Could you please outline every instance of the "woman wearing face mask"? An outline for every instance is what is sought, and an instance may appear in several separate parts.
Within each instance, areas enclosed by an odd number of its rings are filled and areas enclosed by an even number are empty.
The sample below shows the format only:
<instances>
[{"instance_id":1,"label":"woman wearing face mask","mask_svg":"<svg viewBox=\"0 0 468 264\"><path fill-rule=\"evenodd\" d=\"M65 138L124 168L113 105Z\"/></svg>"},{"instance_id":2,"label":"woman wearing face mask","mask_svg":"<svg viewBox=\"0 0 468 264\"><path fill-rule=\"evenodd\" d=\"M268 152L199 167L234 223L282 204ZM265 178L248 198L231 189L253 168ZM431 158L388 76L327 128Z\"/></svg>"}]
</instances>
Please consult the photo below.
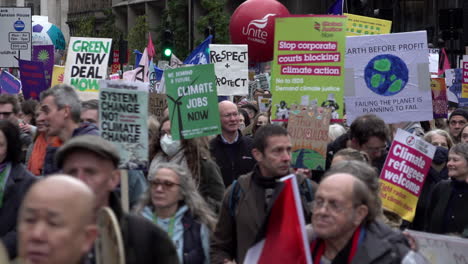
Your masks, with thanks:
<instances>
[{"instance_id":1,"label":"woman wearing face mask","mask_svg":"<svg viewBox=\"0 0 468 264\"><path fill-rule=\"evenodd\" d=\"M152 147L156 153L152 159L150 168L164 162L176 163L189 171L200 193L214 211L217 213L224 195L225 188L219 168L211 158L208 148L208 140L205 138L200 138L177 140L173 139L170 132L171 128L171 124L170 119L166 118L161 121L159 136L153 137Z\"/></svg>"}]
</instances>

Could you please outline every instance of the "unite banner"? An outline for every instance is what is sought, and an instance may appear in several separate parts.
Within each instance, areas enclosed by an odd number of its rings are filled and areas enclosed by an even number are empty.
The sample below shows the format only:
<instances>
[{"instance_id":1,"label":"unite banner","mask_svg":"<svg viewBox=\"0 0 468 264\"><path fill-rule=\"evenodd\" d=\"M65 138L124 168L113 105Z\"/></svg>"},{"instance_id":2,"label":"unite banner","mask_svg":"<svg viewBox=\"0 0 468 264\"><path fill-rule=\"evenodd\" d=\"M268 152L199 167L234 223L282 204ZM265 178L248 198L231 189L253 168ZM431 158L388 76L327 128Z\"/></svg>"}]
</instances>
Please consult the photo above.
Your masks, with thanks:
<instances>
[{"instance_id":1,"label":"unite banner","mask_svg":"<svg viewBox=\"0 0 468 264\"><path fill-rule=\"evenodd\" d=\"M339 119L343 117L344 58L345 44L346 16L313 16L302 16L280 17L275 18L275 31L274 54L272 66L271 90L273 95L272 106L272 119L278 121L288 119L289 111L305 107L321 106L332 109L332 119Z\"/></svg>"},{"instance_id":2,"label":"unite banner","mask_svg":"<svg viewBox=\"0 0 468 264\"><path fill-rule=\"evenodd\" d=\"M380 176L380 196L382 200L382 204L384 208L397 214L407 221L412 222L415 212L418 199L423 187L426 175L429 170L435 153L436 147L422 139L412 134L399 128L391 147Z\"/></svg>"}]
</instances>

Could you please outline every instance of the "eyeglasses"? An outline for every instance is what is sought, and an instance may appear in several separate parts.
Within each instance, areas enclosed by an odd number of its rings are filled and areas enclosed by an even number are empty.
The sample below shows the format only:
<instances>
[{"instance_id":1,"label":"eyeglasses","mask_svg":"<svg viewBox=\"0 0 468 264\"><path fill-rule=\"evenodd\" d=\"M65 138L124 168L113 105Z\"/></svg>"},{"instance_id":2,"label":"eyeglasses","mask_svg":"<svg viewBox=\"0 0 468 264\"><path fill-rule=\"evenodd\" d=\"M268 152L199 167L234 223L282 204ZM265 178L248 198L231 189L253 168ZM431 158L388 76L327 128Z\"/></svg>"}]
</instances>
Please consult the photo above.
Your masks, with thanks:
<instances>
[{"instance_id":1,"label":"eyeglasses","mask_svg":"<svg viewBox=\"0 0 468 264\"><path fill-rule=\"evenodd\" d=\"M180 186L180 184L166 180L152 180L154 181L150 181L150 183L151 187L156 189L158 186L162 186L162 188L166 190L171 188L176 185L179 186Z\"/></svg>"},{"instance_id":2,"label":"eyeglasses","mask_svg":"<svg viewBox=\"0 0 468 264\"><path fill-rule=\"evenodd\" d=\"M320 210L321 208L325 208L330 212L336 214L341 213L347 209L349 208L341 204L336 201L328 201L321 199L317 199L313 201L312 202L312 212Z\"/></svg>"},{"instance_id":3,"label":"eyeglasses","mask_svg":"<svg viewBox=\"0 0 468 264\"><path fill-rule=\"evenodd\" d=\"M369 153L380 153L386 151L386 150L388 146L386 144L385 146L379 147L371 147L363 146L363 150Z\"/></svg>"},{"instance_id":4,"label":"eyeglasses","mask_svg":"<svg viewBox=\"0 0 468 264\"><path fill-rule=\"evenodd\" d=\"M0 116L3 116L7 118L14 112L0 112Z\"/></svg>"},{"instance_id":5,"label":"eyeglasses","mask_svg":"<svg viewBox=\"0 0 468 264\"><path fill-rule=\"evenodd\" d=\"M455 121L457 120L453 120L448 123L453 126L454 126L458 124L461 125L465 125L466 123L467 122L463 120Z\"/></svg>"},{"instance_id":6,"label":"eyeglasses","mask_svg":"<svg viewBox=\"0 0 468 264\"><path fill-rule=\"evenodd\" d=\"M223 114L222 116L223 118L238 117L239 115L239 113L237 112L232 112L234 113Z\"/></svg>"}]
</instances>

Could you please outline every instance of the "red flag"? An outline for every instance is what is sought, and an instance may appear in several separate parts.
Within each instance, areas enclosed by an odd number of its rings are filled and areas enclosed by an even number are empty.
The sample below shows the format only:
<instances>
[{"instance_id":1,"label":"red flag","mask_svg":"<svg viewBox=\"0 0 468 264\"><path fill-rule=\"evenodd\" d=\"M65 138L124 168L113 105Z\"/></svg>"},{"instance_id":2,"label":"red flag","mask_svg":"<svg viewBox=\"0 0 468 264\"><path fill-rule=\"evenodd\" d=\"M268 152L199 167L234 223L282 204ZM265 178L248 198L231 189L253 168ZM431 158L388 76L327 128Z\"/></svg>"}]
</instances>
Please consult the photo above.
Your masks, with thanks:
<instances>
[{"instance_id":1,"label":"red flag","mask_svg":"<svg viewBox=\"0 0 468 264\"><path fill-rule=\"evenodd\" d=\"M151 60L155 55L155 51L150 32L148 34L148 40L147 49L148 55L150 59Z\"/></svg>"},{"instance_id":2,"label":"red flag","mask_svg":"<svg viewBox=\"0 0 468 264\"><path fill-rule=\"evenodd\" d=\"M441 75L445 73L445 69L446 70L451 68L449 60L446 53L445 48L442 48L441 51L440 55L440 59L438 75Z\"/></svg>"},{"instance_id":3,"label":"red flag","mask_svg":"<svg viewBox=\"0 0 468 264\"><path fill-rule=\"evenodd\" d=\"M311 254L308 245L301 199L300 198L298 187L295 175L289 175L281 179L284 183L284 187L278 197L275 201L270 213L267 223L265 238L249 249L243 263L276 264L290 263L307 264L312 264Z\"/></svg>"}]
</instances>

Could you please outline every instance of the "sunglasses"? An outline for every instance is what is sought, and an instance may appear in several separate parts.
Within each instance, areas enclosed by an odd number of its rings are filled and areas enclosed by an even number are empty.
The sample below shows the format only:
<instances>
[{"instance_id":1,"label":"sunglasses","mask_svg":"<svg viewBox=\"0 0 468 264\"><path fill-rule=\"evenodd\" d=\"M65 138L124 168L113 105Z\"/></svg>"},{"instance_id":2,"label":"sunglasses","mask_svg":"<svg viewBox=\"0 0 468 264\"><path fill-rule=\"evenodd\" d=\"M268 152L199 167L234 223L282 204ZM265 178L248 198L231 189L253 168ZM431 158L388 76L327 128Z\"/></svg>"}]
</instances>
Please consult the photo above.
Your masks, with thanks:
<instances>
[{"instance_id":1,"label":"sunglasses","mask_svg":"<svg viewBox=\"0 0 468 264\"><path fill-rule=\"evenodd\" d=\"M169 189L176 185L179 186L180 186L180 184L166 180L151 180L150 183L151 187L156 189L159 185L160 186L164 189Z\"/></svg>"}]
</instances>

